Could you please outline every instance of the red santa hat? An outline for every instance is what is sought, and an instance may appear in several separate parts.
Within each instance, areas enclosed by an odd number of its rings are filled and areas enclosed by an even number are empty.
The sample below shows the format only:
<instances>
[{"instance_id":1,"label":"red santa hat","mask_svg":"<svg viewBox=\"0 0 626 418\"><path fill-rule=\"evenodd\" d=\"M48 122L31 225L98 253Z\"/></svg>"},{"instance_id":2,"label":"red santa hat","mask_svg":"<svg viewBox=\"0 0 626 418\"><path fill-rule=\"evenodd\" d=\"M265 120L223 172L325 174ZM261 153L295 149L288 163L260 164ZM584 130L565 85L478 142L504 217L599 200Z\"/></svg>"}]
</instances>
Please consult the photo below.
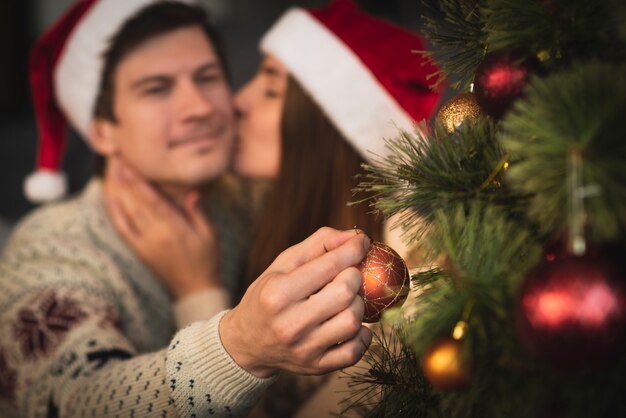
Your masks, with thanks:
<instances>
[{"instance_id":1,"label":"red santa hat","mask_svg":"<svg viewBox=\"0 0 626 418\"><path fill-rule=\"evenodd\" d=\"M282 62L350 143L368 161L375 155L385 156L388 152L382 139L396 137L400 130L414 131L416 122L430 117L436 106L440 93L429 88L435 80L427 80L427 76L438 70L417 52L425 49L424 41L416 35L361 11L352 0L335 0L328 7L321 9L305 9L296 7L289 9L265 35L261 41L261 49L263 53L272 55Z\"/></svg>"},{"instance_id":2,"label":"red santa hat","mask_svg":"<svg viewBox=\"0 0 626 418\"><path fill-rule=\"evenodd\" d=\"M88 143L88 133L103 66L103 54L111 38L121 27L126 20L148 5L160 0L78 0L70 8L35 44L31 53L30 75L35 114L39 133L39 142L36 171L27 177L24 184L24 190L28 199L37 203L57 199L67 192L67 177L61 172L63 155L67 138L67 127L68 121ZM177 0L192 4L194 0Z\"/></svg>"}]
</instances>

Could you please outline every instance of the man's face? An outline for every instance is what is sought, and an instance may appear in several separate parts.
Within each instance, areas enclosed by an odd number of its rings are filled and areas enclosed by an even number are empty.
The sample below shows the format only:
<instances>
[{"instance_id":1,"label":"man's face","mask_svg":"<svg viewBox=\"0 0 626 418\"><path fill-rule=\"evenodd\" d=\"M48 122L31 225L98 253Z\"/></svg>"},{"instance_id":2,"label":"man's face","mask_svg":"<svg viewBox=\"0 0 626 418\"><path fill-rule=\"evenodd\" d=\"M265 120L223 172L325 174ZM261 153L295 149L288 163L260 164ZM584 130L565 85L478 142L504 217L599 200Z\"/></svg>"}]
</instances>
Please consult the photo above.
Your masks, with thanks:
<instances>
[{"instance_id":1,"label":"man's face","mask_svg":"<svg viewBox=\"0 0 626 418\"><path fill-rule=\"evenodd\" d=\"M114 111L117 122L96 121L94 145L99 152L109 156L119 154L144 177L158 184L179 187L195 187L221 174L229 165L234 133L234 116L232 96L216 52L201 29L196 26L173 31L156 37L142 44L121 61L114 75L115 84Z\"/></svg>"}]
</instances>

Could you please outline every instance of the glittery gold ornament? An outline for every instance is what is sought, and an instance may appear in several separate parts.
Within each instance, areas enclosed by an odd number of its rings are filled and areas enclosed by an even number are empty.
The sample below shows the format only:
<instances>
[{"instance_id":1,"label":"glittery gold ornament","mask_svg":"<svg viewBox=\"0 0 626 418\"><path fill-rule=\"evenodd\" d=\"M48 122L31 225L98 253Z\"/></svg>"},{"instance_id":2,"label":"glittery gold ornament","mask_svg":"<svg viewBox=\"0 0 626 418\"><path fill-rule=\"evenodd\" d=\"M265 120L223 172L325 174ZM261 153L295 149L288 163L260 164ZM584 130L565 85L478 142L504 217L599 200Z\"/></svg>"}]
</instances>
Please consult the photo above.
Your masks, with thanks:
<instances>
[{"instance_id":1,"label":"glittery gold ornament","mask_svg":"<svg viewBox=\"0 0 626 418\"><path fill-rule=\"evenodd\" d=\"M459 128L465 119L476 119L484 114L473 93L464 93L451 99L443 105L437 114L438 118L449 132L453 132Z\"/></svg>"},{"instance_id":2,"label":"glittery gold ornament","mask_svg":"<svg viewBox=\"0 0 626 418\"><path fill-rule=\"evenodd\" d=\"M430 383L437 389L443 391L451 391L466 388L470 382L470 373L468 368L462 357L461 350L461 341L457 339L449 337L445 337L437 341L427 350L422 359L422 367L424 374Z\"/></svg>"},{"instance_id":3,"label":"glittery gold ornament","mask_svg":"<svg viewBox=\"0 0 626 418\"><path fill-rule=\"evenodd\" d=\"M371 242L366 258L358 265L362 275L362 285L360 293L363 297L365 305L364 322L377 322L387 308L401 304L407 297L410 285L410 279L408 269L403 259L390 247L379 242Z\"/></svg>"}]
</instances>

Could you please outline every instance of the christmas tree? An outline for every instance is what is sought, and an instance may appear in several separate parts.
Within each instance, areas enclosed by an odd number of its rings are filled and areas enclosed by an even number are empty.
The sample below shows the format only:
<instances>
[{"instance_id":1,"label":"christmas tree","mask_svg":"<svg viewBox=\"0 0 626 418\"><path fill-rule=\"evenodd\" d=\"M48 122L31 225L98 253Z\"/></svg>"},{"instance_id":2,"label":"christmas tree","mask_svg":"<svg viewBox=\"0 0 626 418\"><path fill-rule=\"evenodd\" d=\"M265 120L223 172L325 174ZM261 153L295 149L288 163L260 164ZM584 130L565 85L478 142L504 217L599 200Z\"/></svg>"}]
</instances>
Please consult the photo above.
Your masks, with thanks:
<instances>
[{"instance_id":1,"label":"christmas tree","mask_svg":"<svg viewBox=\"0 0 626 418\"><path fill-rule=\"evenodd\" d=\"M443 105L434 120L387 143L392 155L368 167L358 190L375 194L375 208L387 216L398 215L405 240L419 247L424 266L410 278L418 296L399 309L385 314L393 332L381 336L367 355L368 367L351 376L354 390L346 401L346 410L376 417L626 417L626 193L626 135L621 122L626 121L626 4L619 0L428 0L424 2L424 33L433 47L428 54L441 70L432 79L454 87L459 94Z\"/></svg>"}]
</instances>

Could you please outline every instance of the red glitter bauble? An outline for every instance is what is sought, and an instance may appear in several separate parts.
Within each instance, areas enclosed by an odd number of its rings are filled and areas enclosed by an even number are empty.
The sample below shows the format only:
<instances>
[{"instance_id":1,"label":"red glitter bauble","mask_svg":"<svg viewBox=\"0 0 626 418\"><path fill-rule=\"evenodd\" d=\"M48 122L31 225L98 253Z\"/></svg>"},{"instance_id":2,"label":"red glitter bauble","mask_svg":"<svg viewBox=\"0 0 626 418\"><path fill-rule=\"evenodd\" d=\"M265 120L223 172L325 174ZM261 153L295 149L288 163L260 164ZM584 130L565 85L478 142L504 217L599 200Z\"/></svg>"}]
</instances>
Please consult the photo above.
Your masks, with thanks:
<instances>
[{"instance_id":1,"label":"red glitter bauble","mask_svg":"<svg viewBox=\"0 0 626 418\"><path fill-rule=\"evenodd\" d=\"M523 58L514 53L498 51L487 55L477 69L474 82L474 92L478 103L486 113L495 118L499 118L510 108L512 104L521 94L531 75L537 72L539 68L539 62L535 57Z\"/></svg>"},{"instance_id":2,"label":"red glitter bauble","mask_svg":"<svg viewBox=\"0 0 626 418\"><path fill-rule=\"evenodd\" d=\"M404 261L390 246L377 242L371 242L366 258L358 265L363 278L360 293L363 297L365 305L364 322L376 322L381 318L382 314L387 308L401 304L407 297L410 285L410 280L408 270Z\"/></svg>"},{"instance_id":3,"label":"red glitter bauble","mask_svg":"<svg viewBox=\"0 0 626 418\"><path fill-rule=\"evenodd\" d=\"M554 258L548 254L547 260L538 266L529 276L521 291L517 312L520 337L523 344L533 353L544 359L556 369L565 372L581 371L597 365L601 362L607 360L621 348L626 334L626 290L623 273L605 261L589 257L566 256L562 258Z\"/></svg>"}]
</instances>

